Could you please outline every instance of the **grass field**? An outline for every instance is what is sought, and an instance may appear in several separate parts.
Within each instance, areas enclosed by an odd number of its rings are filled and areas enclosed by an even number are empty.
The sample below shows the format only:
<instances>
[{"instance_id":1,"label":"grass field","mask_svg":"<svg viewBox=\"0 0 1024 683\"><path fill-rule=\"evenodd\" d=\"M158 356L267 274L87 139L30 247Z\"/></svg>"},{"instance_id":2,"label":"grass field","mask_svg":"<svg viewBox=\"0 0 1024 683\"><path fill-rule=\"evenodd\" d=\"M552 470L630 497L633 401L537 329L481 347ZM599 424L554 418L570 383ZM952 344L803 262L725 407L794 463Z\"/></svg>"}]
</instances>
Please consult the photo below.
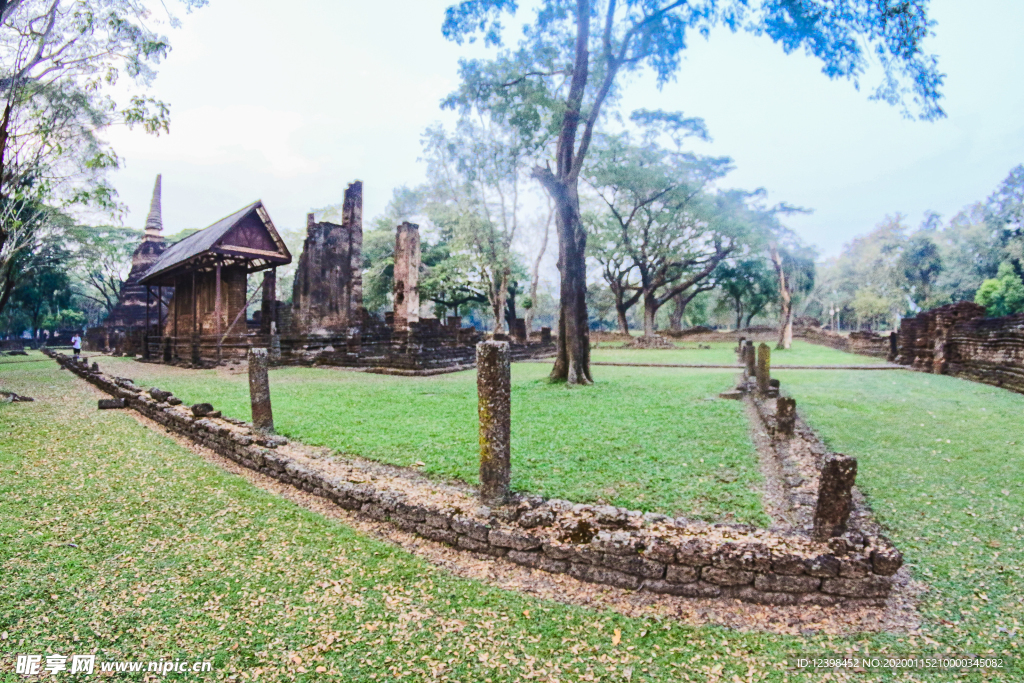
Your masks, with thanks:
<instances>
[{"instance_id":1,"label":"grass field","mask_svg":"<svg viewBox=\"0 0 1024 683\"><path fill-rule=\"evenodd\" d=\"M996 674L906 673L899 676L810 674L784 668L786 656L858 651L1020 653L1024 581L1021 576L1022 451L1015 436L1024 397L953 379L909 373L807 372L780 374L785 388L833 446L861 458L861 485L905 552L915 576L932 585L922 599L923 625L919 634L793 637L688 627L669 620L639 619L541 601L454 577L388 545L356 534L344 525L303 510L214 467L120 411L96 412L93 394L83 382L47 363L0 366L0 387L37 397L36 403L0 405L0 668L10 673L14 653L98 653L101 659L211 659L218 679L380 681L399 677L414 681L712 681L716 683L847 680L952 681L1020 681L1024 670Z\"/></svg>"},{"instance_id":2,"label":"grass field","mask_svg":"<svg viewBox=\"0 0 1024 683\"><path fill-rule=\"evenodd\" d=\"M761 475L740 403L717 399L717 393L733 385L734 371L716 371L601 368L598 384L584 392L546 382L547 364L514 364L513 369L512 482L516 489L579 501L603 501L627 507L697 517L767 523L758 489ZM428 474L477 482L479 463L475 371L422 378L387 376L321 368L282 368L271 371L272 400L276 430L290 438L397 465L418 466ZM105 371L130 377L143 386L157 385L189 402L209 401L232 417L250 419L247 375L187 370L112 358L99 360Z\"/></svg>"},{"instance_id":3,"label":"grass field","mask_svg":"<svg viewBox=\"0 0 1024 683\"><path fill-rule=\"evenodd\" d=\"M681 348L660 350L640 350L616 348L614 343L602 343L592 350L592 361L628 363L694 363L717 364L738 364L735 344L728 342L709 342L710 349L698 349L696 343L676 344ZM853 354L795 339L790 350L774 350L774 343L768 345L772 348L771 360L774 365L868 365L884 363L884 359ZM603 369L597 372L599 376L603 373Z\"/></svg>"},{"instance_id":4,"label":"grass field","mask_svg":"<svg viewBox=\"0 0 1024 683\"><path fill-rule=\"evenodd\" d=\"M965 652L993 647L1023 654L1024 642L1024 442L1020 430L1024 396L996 388L949 377L907 372L866 373L853 371L779 371L783 390L796 398L798 409L824 436L830 448L859 458L858 484L868 496L878 519L887 525L916 575L934 587L923 599L923 610L933 625L932 637Z\"/></svg>"}]
</instances>

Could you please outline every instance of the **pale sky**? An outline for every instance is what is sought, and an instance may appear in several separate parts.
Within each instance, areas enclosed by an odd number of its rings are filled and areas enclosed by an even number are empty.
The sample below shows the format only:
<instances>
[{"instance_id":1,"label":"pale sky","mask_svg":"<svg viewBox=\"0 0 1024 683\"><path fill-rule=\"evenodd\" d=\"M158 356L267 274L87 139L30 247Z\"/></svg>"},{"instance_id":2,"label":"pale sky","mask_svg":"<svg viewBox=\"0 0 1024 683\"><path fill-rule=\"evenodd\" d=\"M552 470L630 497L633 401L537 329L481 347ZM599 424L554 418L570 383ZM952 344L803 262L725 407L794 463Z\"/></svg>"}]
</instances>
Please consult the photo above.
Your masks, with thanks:
<instances>
[{"instance_id":1,"label":"pale sky","mask_svg":"<svg viewBox=\"0 0 1024 683\"><path fill-rule=\"evenodd\" d=\"M419 137L426 125L454 118L439 109L439 100L457 86L457 60L470 50L445 41L440 30L444 9L452 0L365 3L352 1L279 3L266 0L210 0L210 6L181 17L184 27L167 31L173 47L149 93L171 104L171 133L157 137L117 128L108 135L125 166L112 179L129 211L124 224L142 228L155 175L162 172L165 232L206 226L260 197L279 227L302 228L308 210L339 202L346 184L358 178L364 182L364 220L382 211L395 186L423 182ZM930 45L947 77L943 104L949 118L933 123L903 120L898 109L867 99L868 86L858 92L849 81L828 81L813 58L785 54L767 38L717 31L708 42L694 35L678 78L659 92L648 78L628 86L622 111L638 108L677 110L705 119L714 141L695 148L702 153L732 156L737 168L719 184L724 187L767 188L771 201L785 201L813 209L814 213L789 219L790 226L827 256L895 211L904 213L915 227L927 209L949 217L965 205L987 196L1015 165L1024 162L1024 42L1018 38L1024 22L1024 2L1012 0L933 0L931 16L939 23Z\"/></svg>"}]
</instances>

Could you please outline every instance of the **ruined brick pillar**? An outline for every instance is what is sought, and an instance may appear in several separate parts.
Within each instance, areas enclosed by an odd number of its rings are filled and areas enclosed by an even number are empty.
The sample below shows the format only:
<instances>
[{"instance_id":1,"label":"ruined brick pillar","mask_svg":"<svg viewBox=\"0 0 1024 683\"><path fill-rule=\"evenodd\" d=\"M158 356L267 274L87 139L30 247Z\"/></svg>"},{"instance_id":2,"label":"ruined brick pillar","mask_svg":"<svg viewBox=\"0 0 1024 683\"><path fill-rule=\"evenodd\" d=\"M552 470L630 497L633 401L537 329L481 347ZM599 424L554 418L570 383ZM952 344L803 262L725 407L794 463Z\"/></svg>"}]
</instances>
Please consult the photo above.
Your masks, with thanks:
<instances>
[{"instance_id":1,"label":"ruined brick pillar","mask_svg":"<svg viewBox=\"0 0 1024 683\"><path fill-rule=\"evenodd\" d=\"M316 222L314 213L307 216L306 236L294 277L292 301L292 325L298 334L331 335L355 333L361 324L360 311L362 307L362 220L362 182L356 181L348 186L345 192L340 225L326 220Z\"/></svg>"},{"instance_id":2,"label":"ruined brick pillar","mask_svg":"<svg viewBox=\"0 0 1024 683\"><path fill-rule=\"evenodd\" d=\"M829 454L825 459L820 473L818 497L814 512L812 539L818 541L826 541L831 538L845 533L852 506L852 488L855 482L857 470L857 462L855 458L839 454Z\"/></svg>"},{"instance_id":3,"label":"ruined brick pillar","mask_svg":"<svg viewBox=\"0 0 1024 683\"><path fill-rule=\"evenodd\" d=\"M552 342L551 327L541 327L541 344L549 344Z\"/></svg>"},{"instance_id":4,"label":"ruined brick pillar","mask_svg":"<svg viewBox=\"0 0 1024 683\"><path fill-rule=\"evenodd\" d=\"M524 318L516 318L513 328L513 338L518 343L527 343L527 332Z\"/></svg>"},{"instance_id":5,"label":"ruined brick pillar","mask_svg":"<svg viewBox=\"0 0 1024 683\"><path fill-rule=\"evenodd\" d=\"M741 355L741 359L744 352L745 344L745 337L740 336L738 342L737 353Z\"/></svg>"},{"instance_id":6,"label":"ruined brick pillar","mask_svg":"<svg viewBox=\"0 0 1024 683\"><path fill-rule=\"evenodd\" d=\"M274 430L268 375L269 357L268 350L264 348L249 348L248 356L249 383L253 429L259 433L272 434Z\"/></svg>"},{"instance_id":7,"label":"ruined brick pillar","mask_svg":"<svg viewBox=\"0 0 1024 683\"><path fill-rule=\"evenodd\" d=\"M744 374L748 377L753 377L755 374L755 351L753 341L747 340L744 345L743 360L745 365L744 370Z\"/></svg>"},{"instance_id":8,"label":"ruined brick pillar","mask_svg":"<svg viewBox=\"0 0 1024 683\"><path fill-rule=\"evenodd\" d=\"M755 374L758 393L762 395L767 395L770 387L770 357L771 353L770 348L767 344L761 343L757 349L757 353Z\"/></svg>"},{"instance_id":9,"label":"ruined brick pillar","mask_svg":"<svg viewBox=\"0 0 1024 683\"><path fill-rule=\"evenodd\" d=\"M394 255L394 329L399 330L409 330L409 323L418 322L419 305L418 278L421 257L418 225L405 222L397 227Z\"/></svg>"},{"instance_id":10,"label":"ruined brick pillar","mask_svg":"<svg viewBox=\"0 0 1024 683\"><path fill-rule=\"evenodd\" d=\"M776 417L777 433L783 436L792 436L794 432L796 416L796 404L795 399L788 397L778 397L776 404Z\"/></svg>"},{"instance_id":11,"label":"ruined brick pillar","mask_svg":"<svg viewBox=\"0 0 1024 683\"><path fill-rule=\"evenodd\" d=\"M262 300L261 307L260 334L268 335L272 333L271 326L276 320L276 267L264 271L262 286Z\"/></svg>"},{"instance_id":12,"label":"ruined brick pillar","mask_svg":"<svg viewBox=\"0 0 1024 683\"><path fill-rule=\"evenodd\" d=\"M486 341L476 344L477 369L480 463L480 495L483 503L490 506L500 505L508 501L510 482L510 346L508 342Z\"/></svg>"}]
</instances>

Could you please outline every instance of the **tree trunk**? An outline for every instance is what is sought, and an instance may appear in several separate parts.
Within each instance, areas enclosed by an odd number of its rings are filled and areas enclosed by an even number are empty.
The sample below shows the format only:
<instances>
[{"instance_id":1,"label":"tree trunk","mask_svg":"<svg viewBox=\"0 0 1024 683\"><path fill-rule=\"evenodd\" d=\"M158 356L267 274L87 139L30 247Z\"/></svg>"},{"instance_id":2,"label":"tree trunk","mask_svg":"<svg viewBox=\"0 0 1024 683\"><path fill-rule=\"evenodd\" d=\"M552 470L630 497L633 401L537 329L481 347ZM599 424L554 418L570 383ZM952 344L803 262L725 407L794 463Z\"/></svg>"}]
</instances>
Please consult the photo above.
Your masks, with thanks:
<instances>
[{"instance_id":1,"label":"tree trunk","mask_svg":"<svg viewBox=\"0 0 1024 683\"><path fill-rule=\"evenodd\" d=\"M591 384L589 332L586 298L586 271L585 258L586 234L580 220L577 187L574 181L570 187L556 181L558 186L552 197L556 206L556 226L559 242L558 268L560 275L560 292L558 334L558 353L550 376L552 380L565 380L569 385Z\"/></svg>"},{"instance_id":2,"label":"tree trunk","mask_svg":"<svg viewBox=\"0 0 1024 683\"><path fill-rule=\"evenodd\" d=\"M742 320L743 308L741 303L737 300L736 311L736 331L740 330L742 326ZM749 320L747 325L749 328Z\"/></svg>"},{"instance_id":3,"label":"tree trunk","mask_svg":"<svg viewBox=\"0 0 1024 683\"><path fill-rule=\"evenodd\" d=\"M629 335L629 329L627 317L627 311L629 310L617 302L616 307L619 327L621 332L626 335Z\"/></svg>"},{"instance_id":4,"label":"tree trunk","mask_svg":"<svg viewBox=\"0 0 1024 683\"><path fill-rule=\"evenodd\" d=\"M549 204L549 210L548 217L545 223L543 237L540 249L534 262L531 274L530 293L531 307L526 311L525 318L527 341L529 341L532 331L533 319L534 311L537 306L537 293L539 282L539 269L544 255L546 251L550 229L551 222L554 214L554 208Z\"/></svg>"},{"instance_id":5,"label":"tree trunk","mask_svg":"<svg viewBox=\"0 0 1024 683\"><path fill-rule=\"evenodd\" d=\"M771 259L776 270L779 282L781 317L780 322L779 340L776 347L777 350L790 349L792 342L792 301L782 260L778 252L776 244L772 243L769 248Z\"/></svg>"},{"instance_id":6,"label":"tree trunk","mask_svg":"<svg viewBox=\"0 0 1024 683\"><path fill-rule=\"evenodd\" d=\"M674 305L669 317L670 329L674 331L681 331L682 320L687 306L689 302L684 300L681 292L673 298Z\"/></svg>"},{"instance_id":7,"label":"tree trunk","mask_svg":"<svg viewBox=\"0 0 1024 683\"><path fill-rule=\"evenodd\" d=\"M654 336L656 332L656 317L659 306L657 298L653 292L645 292L644 297L644 334L645 338L650 338Z\"/></svg>"}]
</instances>

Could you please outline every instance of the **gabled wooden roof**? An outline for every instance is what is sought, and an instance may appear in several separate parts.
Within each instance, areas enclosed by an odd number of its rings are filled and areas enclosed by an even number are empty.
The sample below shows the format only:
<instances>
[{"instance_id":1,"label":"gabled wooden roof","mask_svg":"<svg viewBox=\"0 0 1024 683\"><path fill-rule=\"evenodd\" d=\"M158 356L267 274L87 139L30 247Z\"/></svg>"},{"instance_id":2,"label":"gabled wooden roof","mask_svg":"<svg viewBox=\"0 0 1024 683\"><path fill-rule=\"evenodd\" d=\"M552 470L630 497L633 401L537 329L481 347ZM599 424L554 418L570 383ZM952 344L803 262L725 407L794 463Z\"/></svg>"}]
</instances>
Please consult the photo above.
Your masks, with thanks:
<instances>
[{"instance_id":1,"label":"gabled wooden roof","mask_svg":"<svg viewBox=\"0 0 1024 683\"><path fill-rule=\"evenodd\" d=\"M174 277L195 270L207 270L219 262L226 265L245 265L250 273L278 265L290 263L292 256L278 233L261 201L257 201L193 234L168 248L138 282L144 285L172 285Z\"/></svg>"}]
</instances>

